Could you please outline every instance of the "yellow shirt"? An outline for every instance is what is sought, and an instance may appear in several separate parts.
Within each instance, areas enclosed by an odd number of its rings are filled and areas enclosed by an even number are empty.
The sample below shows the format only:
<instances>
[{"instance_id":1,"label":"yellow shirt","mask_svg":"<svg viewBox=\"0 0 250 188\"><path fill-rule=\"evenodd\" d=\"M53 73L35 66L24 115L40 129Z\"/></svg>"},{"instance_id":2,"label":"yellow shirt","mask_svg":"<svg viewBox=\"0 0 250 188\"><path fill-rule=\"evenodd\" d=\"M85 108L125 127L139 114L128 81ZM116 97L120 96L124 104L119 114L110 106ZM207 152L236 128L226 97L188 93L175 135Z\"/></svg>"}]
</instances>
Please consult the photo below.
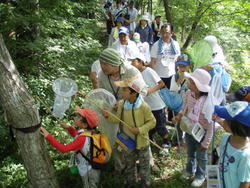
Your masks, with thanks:
<instances>
[{"instance_id":1,"label":"yellow shirt","mask_svg":"<svg viewBox=\"0 0 250 188\"><path fill-rule=\"evenodd\" d=\"M136 144L138 150L149 145L149 141L146 139L149 139L148 133L151 129L155 127L156 123L156 120L154 116L151 111L150 107L148 106L146 102L142 101L142 103L139 107L134 109L134 115L136 123L136 126L135 125L133 118L132 110L123 109L123 116L121 115L122 111L124 100L121 100L118 104L118 108L116 114L117 117L127 123L130 127L137 127L139 129L139 133L137 136ZM126 125L123 125L123 131L127 134L132 138L134 139L136 138L134 134L130 132L130 131ZM107 118L108 121L115 123L119 123L119 120L110 115Z\"/></svg>"}]
</instances>

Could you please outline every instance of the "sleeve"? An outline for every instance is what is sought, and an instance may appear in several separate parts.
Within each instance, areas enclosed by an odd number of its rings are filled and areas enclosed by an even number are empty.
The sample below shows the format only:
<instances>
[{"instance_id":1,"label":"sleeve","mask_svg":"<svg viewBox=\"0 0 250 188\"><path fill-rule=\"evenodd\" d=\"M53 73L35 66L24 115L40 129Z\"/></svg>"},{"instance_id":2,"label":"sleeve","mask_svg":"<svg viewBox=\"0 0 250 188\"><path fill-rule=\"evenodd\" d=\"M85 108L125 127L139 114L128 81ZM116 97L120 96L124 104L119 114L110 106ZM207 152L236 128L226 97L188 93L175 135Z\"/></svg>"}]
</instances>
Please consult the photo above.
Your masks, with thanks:
<instances>
[{"instance_id":1,"label":"sleeve","mask_svg":"<svg viewBox=\"0 0 250 188\"><path fill-rule=\"evenodd\" d=\"M113 115L117 116L115 117L109 114L107 118L106 118L109 122L116 123L120 123L122 109L123 107L123 102L124 104L123 100L121 101L119 101L118 106L117 112Z\"/></svg>"},{"instance_id":2,"label":"sleeve","mask_svg":"<svg viewBox=\"0 0 250 188\"><path fill-rule=\"evenodd\" d=\"M200 116L203 116L202 119L202 121L201 125L204 126L204 124L207 128L205 129L206 133L205 131L205 137L201 143L202 146L206 148L208 148L212 139L213 135L213 127L211 122L210 124L207 120L207 118L206 120L204 116L203 114Z\"/></svg>"},{"instance_id":3,"label":"sleeve","mask_svg":"<svg viewBox=\"0 0 250 188\"><path fill-rule=\"evenodd\" d=\"M145 105L143 111L143 112L145 119L145 124L143 126L139 127L139 130L140 134L147 134L149 131L150 130L155 127L156 123L156 120L152 112L151 111L150 107L145 103L144 103Z\"/></svg>"},{"instance_id":4,"label":"sleeve","mask_svg":"<svg viewBox=\"0 0 250 188\"><path fill-rule=\"evenodd\" d=\"M148 25L149 29L149 32L148 43L152 45L153 43L153 32L151 27L149 26Z\"/></svg>"},{"instance_id":5,"label":"sleeve","mask_svg":"<svg viewBox=\"0 0 250 188\"><path fill-rule=\"evenodd\" d=\"M78 133L78 132L74 127L70 126L67 130L69 134L73 137L74 137L79 134Z\"/></svg>"},{"instance_id":6,"label":"sleeve","mask_svg":"<svg viewBox=\"0 0 250 188\"><path fill-rule=\"evenodd\" d=\"M151 74L153 81L157 83L157 85L160 80L161 82L161 79L157 73L152 69L150 69Z\"/></svg>"},{"instance_id":7,"label":"sleeve","mask_svg":"<svg viewBox=\"0 0 250 188\"><path fill-rule=\"evenodd\" d=\"M247 154L243 154L242 158L239 163L237 170L237 172L240 182L244 183L245 182L250 182L250 153L246 153ZM249 152L249 150L247 151Z\"/></svg>"},{"instance_id":8,"label":"sleeve","mask_svg":"<svg viewBox=\"0 0 250 188\"><path fill-rule=\"evenodd\" d=\"M62 144L58 141L50 134L46 137L46 140L55 148L59 151L65 153L65 152L76 151L80 150L83 146L85 142L86 138L85 136L79 136L73 141L68 144L64 145L65 144Z\"/></svg>"},{"instance_id":9,"label":"sleeve","mask_svg":"<svg viewBox=\"0 0 250 188\"><path fill-rule=\"evenodd\" d=\"M151 58L157 58L158 44L158 42L157 42L152 46L151 53Z\"/></svg>"}]
</instances>

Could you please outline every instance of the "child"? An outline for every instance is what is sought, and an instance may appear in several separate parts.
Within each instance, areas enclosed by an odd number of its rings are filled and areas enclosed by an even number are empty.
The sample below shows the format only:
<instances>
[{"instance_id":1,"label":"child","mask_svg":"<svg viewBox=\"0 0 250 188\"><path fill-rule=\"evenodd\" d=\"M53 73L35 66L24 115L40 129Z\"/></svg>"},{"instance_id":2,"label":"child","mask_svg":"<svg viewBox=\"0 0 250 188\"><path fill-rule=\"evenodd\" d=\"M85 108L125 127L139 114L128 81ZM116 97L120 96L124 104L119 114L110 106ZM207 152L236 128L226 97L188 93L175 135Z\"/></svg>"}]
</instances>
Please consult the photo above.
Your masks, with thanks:
<instances>
[{"instance_id":1,"label":"child","mask_svg":"<svg viewBox=\"0 0 250 188\"><path fill-rule=\"evenodd\" d=\"M223 188L232 187L232 188L236 187L245 188L250 188L250 143L249 139L250 133L250 103L243 101L238 101L230 104L226 106L215 106L215 114L225 120L221 123L224 128L229 134L224 135L219 149L220 153L220 158L219 167L221 178L221 184ZM217 116L214 120L221 122Z\"/></svg>"},{"instance_id":2,"label":"child","mask_svg":"<svg viewBox=\"0 0 250 188\"><path fill-rule=\"evenodd\" d=\"M154 20L151 26L153 31L153 41L154 43L158 40L160 39L160 31L162 24L161 20L161 16L162 15L159 14L155 15L155 22Z\"/></svg>"},{"instance_id":3,"label":"child","mask_svg":"<svg viewBox=\"0 0 250 188\"><path fill-rule=\"evenodd\" d=\"M61 127L68 130L69 134L74 137L75 137L74 141L66 145L62 144L59 142L50 134L48 132L45 128L40 128L40 132L46 139L49 143L59 151L64 153L67 152L74 151L78 151L82 150L83 153L87 153L87 156L90 155L90 137L85 137L87 136L79 135L84 131L82 130L77 131L76 129L71 126L64 124L66 123L61 123ZM83 158L81 153L77 153L76 156L77 166L84 185L84 187L90 187L97 188L97 185L99 181L100 175L100 170L98 169L92 169L90 164ZM78 127L82 129L86 129L87 130L85 131L94 132L98 124L98 116L96 112L90 109L81 109L80 107L76 107L77 115L74 119L74 124Z\"/></svg>"},{"instance_id":4,"label":"child","mask_svg":"<svg viewBox=\"0 0 250 188\"><path fill-rule=\"evenodd\" d=\"M182 97L183 101L185 101L186 93L188 89L187 79L184 75L185 72L189 72L191 69L191 64L189 55L185 54L181 54L177 59L176 64L178 71L172 78L171 81L170 91L171 90L178 92ZM177 127L177 128L180 140L180 143L183 144L183 133L180 128L179 123ZM173 111L169 111L168 115L169 119L172 119L173 115Z\"/></svg>"},{"instance_id":5,"label":"child","mask_svg":"<svg viewBox=\"0 0 250 188\"><path fill-rule=\"evenodd\" d=\"M144 54L144 55L146 59L147 60L143 63L145 63L149 64L151 60L150 53L150 47L148 43L149 42L144 42L143 44L140 40L140 34L138 33L134 33L133 36L132 40L136 43L137 48L138 48L140 53Z\"/></svg>"},{"instance_id":6,"label":"child","mask_svg":"<svg viewBox=\"0 0 250 188\"><path fill-rule=\"evenodd\" d=\"M145 187L150 187L150 167L149 158L150 160L149 151L149 141L144 137L148 138L148 133L150 129L154 128L156 121L149 107L143 100L141 95L145 95L147 91L144 81L140 78L136 77L132 77L124 81L118 81L114 83L118 86L122 88L122 96L123 100L118 103L118 107L117 111L116 116L127 123L129 127L122 125L120 129L134 140L136 144L136 148L129 152L125 152L125 162L126 166L124 174L126 178L125 187L133 187L136 182L136 178L135 174L136 170L136 161L139 160L139 167L138 172L142 182L139 184ZM113 123L118 123L119 121L108 113L103 110L103 116Z\"/></svg>"},{"instance_id":7,"label":"child","mask_svg":"<svg viewBox=\"0 0 250 188\"><path fill-rule=\"evenodd\" d=\"M136 32L140 34L140 39L142 43L147 42L150 44L152 44L152 28L150 27L148 22L149 22L148 16L144 15L140 18L139 25L135 28L135 32Z\"/></svg>"},{"instance_id":8,"label":"child","mask_svg":"<svg viewBox=\"0 0 250 188\"><path fill-rule=\"evenodd\" d=\"M118 32L119 30L122 26L124 22L124 19L122 17L118 17L115 21L115 27L113 27L110 35L109 36L109 40L108 47L111 47L113 43L119 39L119 34Z\"/></svg>"},{"instance_id":9,"label":"child","mask_svg":"<svg viewBox=\"0 0 250 188\"><path fill-rule=\"evenodd\" d=\"M149 105L156 120L156 126L155 128L150 130L149 135L151 140L156 131L162 138L163 140L163 152L168 152L168 150L170 146L168 139L168 133L169 133L165 125L167 125L166 124L165 104L162 100L158 92L156 92L165 86L165 84L164 83L157 74L154 70L149 67L146 67L144 63L145 59L143 55L141 54L137 54L132 60L132 65L136 67L141 73L146 84L149 87L147 96L144 98L145 102Z\"/></svg>"},{"instance_id":10,"label":"child","mask_svg":"<svg viewBox=\"0 0 250 188\"><path fill-rule=\"evenodd\" d=\"M187 148L188 160L186 168L186 172L182 175L183 178L187 178L191 176L195 173L195 178L191 185L195 187L200 187L205 180L205 176L207 157L207 150L211 141L213 132L212 126L205 117L201 110L205 107L204 103L210 90L210 86L209 85L211 78L210 74L206 71L202 69L197 69L191 74L185 72L184 74L188 79L188 85L189 89L186 94L184 109L174 118L171 120L174 124L180 121L185 114L186 118L192 125L199 123L201 127L205 128L205 133L203 137L199 143L190 133L186 133L185 137ZM195 164L197 160L197 166Z\"/></svg>"}]
</instances>

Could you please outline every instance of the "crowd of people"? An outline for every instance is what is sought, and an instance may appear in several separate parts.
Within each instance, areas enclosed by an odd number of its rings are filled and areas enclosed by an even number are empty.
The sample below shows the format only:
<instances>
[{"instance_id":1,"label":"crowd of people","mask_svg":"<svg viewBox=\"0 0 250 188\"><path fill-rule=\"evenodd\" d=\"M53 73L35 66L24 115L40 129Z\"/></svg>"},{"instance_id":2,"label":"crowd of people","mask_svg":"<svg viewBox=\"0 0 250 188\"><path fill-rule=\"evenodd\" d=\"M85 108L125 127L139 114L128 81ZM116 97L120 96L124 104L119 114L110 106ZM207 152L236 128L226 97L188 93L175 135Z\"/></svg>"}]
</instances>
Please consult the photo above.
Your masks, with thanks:
<instances>
[{"instance_id":1,"label":"crowd of people","mask_svg":"<svg viewBox=\"0 0 250 188\"><path fill-rule=\"evenodd\" d=\"M162 138L161 153L167 153L171 147L171 141L169 137L169 131L165 125L169 124L176 125L182 147L186 147L187 155L187 161L186 168L182 174L181 178L188 179L193 178L191 185L195 187L201 187L209 174L206 174L206 166L208 162L208 149L215 133L214 122L224 128L226 132L219 149L219 160L216 167L219 173L218 183L222 188L233 187L250 188L250 147L249 143L250 129L250 86L243 86L233 94L227 95L230 84L226 70L227 63L216 37L208 36L203 39L211 45L213 52L210 64L203 66L194 66L188 54L182 54L179 44L173 34L173 24L161 22L161 15L156 14L153 21L148 14L138 16L138 10L134 7L135 1L118 0L114 1L108 0L103 6L107 20L107 32L109 36L108 48L102 51L99 57L92 65L90 76L94 89L102 88L113 94L118 103L114 106L116 118L103 109L102 114L107 121L115 123L125 122L128 126L120 125L120 131L134 142L135 148L125 151L116 146L112 146L115 172L126 177L123 185L128 188L134 187L139 178L141 187L151 187L150 172L153 161L152 153L149 140L154 140L155 132ZM85 136L79 136L71 143L67 145L61 144L42 127L41 133L51 144L61 152L76 151L85 148L88 140ZM77 126L91 131L97 127L96 115L92 110L76 108L78 115L74 121ZM184 104L181 110L177 113L167 106L158 92L164 88L169 89L182 97ZM88 179L90 187L96 187L99 179L99 171L92 171L86 180L86 173L82 175L85 186ZM70 125L62 124L63 128L67 129L72 136L79 134ZM218 99L214 102L216 96L223 96Z\"/></svg>"}]
</instances>

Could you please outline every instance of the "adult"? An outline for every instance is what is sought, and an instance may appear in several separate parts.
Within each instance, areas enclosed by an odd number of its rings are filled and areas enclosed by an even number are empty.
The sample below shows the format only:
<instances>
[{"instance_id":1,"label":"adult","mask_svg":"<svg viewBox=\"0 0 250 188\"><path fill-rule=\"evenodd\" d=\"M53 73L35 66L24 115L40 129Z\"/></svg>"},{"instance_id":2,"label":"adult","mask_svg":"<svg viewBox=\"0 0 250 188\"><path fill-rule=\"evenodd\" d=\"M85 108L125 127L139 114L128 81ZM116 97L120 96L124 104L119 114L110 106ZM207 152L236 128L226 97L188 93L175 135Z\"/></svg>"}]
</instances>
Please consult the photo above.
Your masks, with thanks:
<instances>
[{"instance_id":1,"label":"adult","mask_svg":"<svg viewBox=\"0 0 250 188\"><path fill-rule=\"evenodd\" d=\"M118 32L119 34L119 40L113 43L112 48L118 51L123 59L126 61L124 62L130 64L129 60L131 56L133 56L134 53L138 53L139 51L134 41L131 41L129 37L129 32L128 28L124 27L121 27Z\"/></svg>"},{"instance_id":2,"label":"adult","mask_svg":"<svg viewBox=\"0 0 250 188\"><path fill-rule=\"evenodd\" d=\"M107 48L101 53L99 58L101 67L101 70L98 75L99 87L107 90L113 94L118 100L121 99L121 92L120 88L115 85L114 82L118 80L122 81L122 80L136 76L142 77L140 72L134 67L125 63L119 52L116 50L111 48Z\"/></svg>"},{"instance_id":3,"label":"adult","mask_svg":"<svg viewBox=\"0 0 250 188\"><path fill-rule=\"evenodd\" d=\"M113 26L112 10L112 2L114 1L110 0L107 0L107 3L103 5L104 12L106 19L106 23L107 33L110 34L111 32L111 30Z\"/></svg>"},{"instance_id":4,"label":"adult","mask_svg":"<svg viewBox=\"0 0 250 188\"><path fill-rule=\"evenodd\" d=\"M228 66L228 64L225 58L222 48L218 43L217 38L214 36L211 35L207 36L203 39L205 40L210 44L213 50L213 56L212 63L219 63L223 65L224 66Z\"/></svg>"},{"instance_id":5,"label":"adult","mask_svg":"<svg viewBox=\"0 0 250 188\"><path fill-rule=\"evenodd\" d=\"M139 33L140 35L140 39L142 43L147 42L150 44L152 44L153 43L152 38L152 29L149 24L149 19L147 15L144 15L140 18L138 26L135 28L135 32Z\"/></svg>"},{"instance_id":6,"label":"adult","mask_svg":"<svg viewBox=\"0 0 250 188\"><path fill-rule=\"evenodd\" d=\"M135 8L134 7L135 2L132 0L129 3L129 5L127 9L126 8L126 13L124 17L125 18L125 22L127 25L131 34L133 33L136 27L136 21L135 23L138 14L138 10Z\"/></svg>"},{"instance_id":7,"label":"adult","mask_svg":"<svg viewBox=\"0 0 250 188\"><path fill-rule=\"evenodd\" d=\"M160 32L161 34L161 38L152 46L151 53L151 67L154 69L164 82L167 88L170 88L171 80L172 77L175 73L175 62L177 58L180 54L180 47L177 41L173 40L171 36L172 36L173 32L173 26L169 23L167 23L162 25Z\"/></svg>"},{"instance_id":8,"label":"adult","mask_svg":"<svg viewBox=\"0 0 250 188\"><path fill-rule=\"evenodd\" d=\"M160 39L160 31L162 24L161 20L161 16L162 15L159 14L155 15L155 19L152 24L151 27L153 31L153 41L154 43Z\"/></svg>"},{"instance_id":9,"label":"adult","mask_svg":"<svg viewBox=\"0 0 250 188\"><path fill-rule=\"evenodd\" d=\"M123 81L128 79L129 78L136 76L140 77L142 80L142 76L138 69L137 69L131 65L128 65L124 63L124 61L119 52L114 49L110 48L107 48L101 53L99 58L101 66L101 70L98 76L99 86L101 88L103 88L107 90L112 93L116 98L118 100L122 99L122 89L114 84L115 81ZM119 151L117 147L114 147L113 153L115 170L118 172L116 173L121 173L124 168L125 168L124 161L124 153Z\"/></svg>"},{"instance_id":10,"label":"adult","mask_svg":"<svg viewBox=\"0 0 250 188\"><path fill-rule=\"evenodd\" d=\"M93 63L91 66L91 71L89 75L91 81L94 89L99 88L98 77L98 75L101 69L100 63L99 59L94 62Z\"/></svg>"}]
</instances>

